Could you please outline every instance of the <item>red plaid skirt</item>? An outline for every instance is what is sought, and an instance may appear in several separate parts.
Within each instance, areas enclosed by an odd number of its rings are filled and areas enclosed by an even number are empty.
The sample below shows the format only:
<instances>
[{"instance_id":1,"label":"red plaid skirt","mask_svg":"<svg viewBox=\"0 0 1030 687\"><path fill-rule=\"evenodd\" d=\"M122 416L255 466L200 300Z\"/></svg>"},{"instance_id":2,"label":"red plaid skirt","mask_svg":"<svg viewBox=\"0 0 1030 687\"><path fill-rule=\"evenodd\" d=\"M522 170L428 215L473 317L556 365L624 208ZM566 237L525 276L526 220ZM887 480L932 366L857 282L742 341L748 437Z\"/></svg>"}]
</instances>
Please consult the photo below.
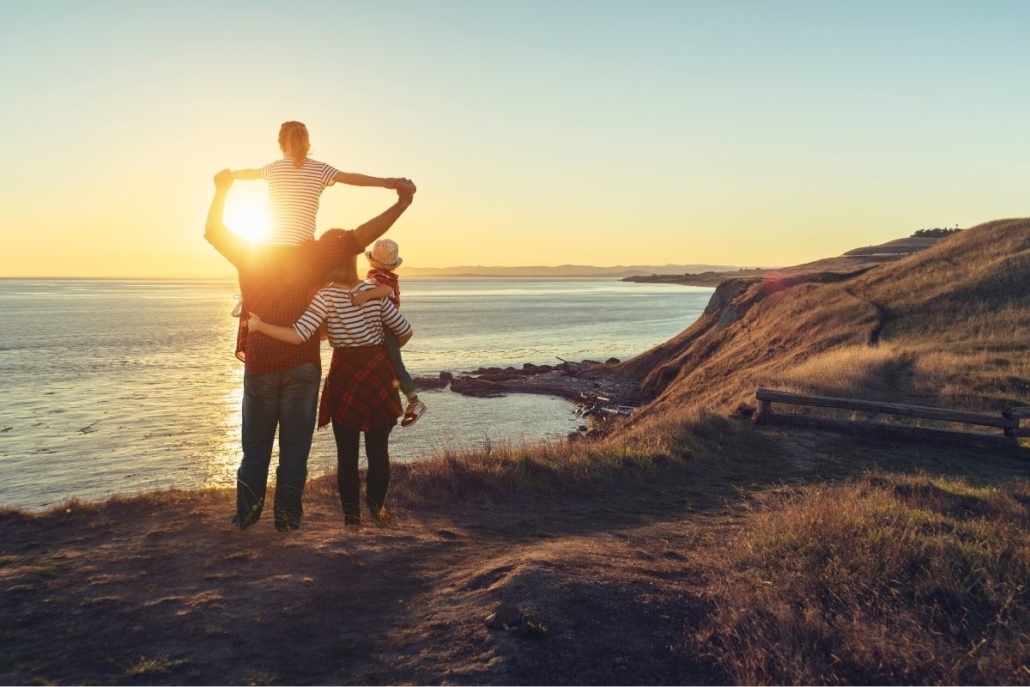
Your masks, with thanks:
<instances>
[{"instance_id":1,"label":"red plaid skirt","mask_svg":"<svg viewBox=\"0 0 1030 687\"><path fill-rule=\"evenodd\" d=\"M321 398L318 425L323 427L332 420L348 428L366 431L394 426L403 411L399 397L395 370L383 345L353 347L338 347L333 349L333 356Z\"/></svg>"}]
</instances>

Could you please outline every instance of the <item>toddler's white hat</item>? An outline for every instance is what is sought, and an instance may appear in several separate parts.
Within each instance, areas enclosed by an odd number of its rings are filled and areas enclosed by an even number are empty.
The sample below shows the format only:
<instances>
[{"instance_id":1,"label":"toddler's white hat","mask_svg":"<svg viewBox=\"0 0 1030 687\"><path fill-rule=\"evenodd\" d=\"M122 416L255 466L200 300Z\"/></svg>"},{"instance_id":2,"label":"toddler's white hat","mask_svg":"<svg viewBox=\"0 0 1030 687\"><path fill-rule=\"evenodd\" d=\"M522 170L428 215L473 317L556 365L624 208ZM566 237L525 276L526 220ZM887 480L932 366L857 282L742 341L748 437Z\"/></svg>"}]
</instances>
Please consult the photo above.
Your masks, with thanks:
<instances>
[{"instance_id":1,"label":"toddler's white hat","mask_svg":"<svg viewBox=\"0 0 1030 687\"><path fill-rule=\"evenodd\" d=\"M364 254L373 267L391 270L400 266L404 260L398 256L399 249L397 243L390 239L380 239L375 243L372 251L368 251Z\"/></svg>"}]
</instances>

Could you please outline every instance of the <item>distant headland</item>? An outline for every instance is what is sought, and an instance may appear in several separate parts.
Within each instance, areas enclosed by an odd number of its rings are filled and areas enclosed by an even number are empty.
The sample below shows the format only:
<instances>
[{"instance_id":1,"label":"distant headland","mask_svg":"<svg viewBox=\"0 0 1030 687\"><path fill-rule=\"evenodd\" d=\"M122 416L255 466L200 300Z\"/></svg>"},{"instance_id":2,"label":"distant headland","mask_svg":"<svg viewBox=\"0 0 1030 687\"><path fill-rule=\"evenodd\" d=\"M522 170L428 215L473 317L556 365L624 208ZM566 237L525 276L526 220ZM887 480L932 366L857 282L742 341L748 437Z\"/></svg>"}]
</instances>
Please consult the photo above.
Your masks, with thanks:
<instances>
[{"instance_id":1,"label":"distant headland","mask_svg":"<svg viewBox=\"0 0 1030 687\"><path fill-rule=\"evenodd\" d=\"M628 277L664 274L716 271L730 271L740 269L736 266L698 264L682 265L668 264L664 265L638 265L601 267L584 265L534 266L464 266L437 268L402 267L397 272L403 277L458 277L557 278L587 277L620 279Z\"/></svg>"},{"instance_id":2,"label":"distant headland","mask_svg":"<svg viewBox=\"0 0 1030 687\"><path fill-rule=\"evenodd\" d=\"M800 265L782 268L735 268L688 271L679 273L669 272L655 272L648 275L633 275L622 278L623 281L647 283L670 283L693 286L714 287L730 279L777 277L784 278L814 273L828 273L840 275L855 275L871 268L924 250L934 245L943 238L961 230L957 229L927 229L916 231L912 236L893 240L882 244L852 249L840 256L822 259Z\"/></svg>"}]
</instances>

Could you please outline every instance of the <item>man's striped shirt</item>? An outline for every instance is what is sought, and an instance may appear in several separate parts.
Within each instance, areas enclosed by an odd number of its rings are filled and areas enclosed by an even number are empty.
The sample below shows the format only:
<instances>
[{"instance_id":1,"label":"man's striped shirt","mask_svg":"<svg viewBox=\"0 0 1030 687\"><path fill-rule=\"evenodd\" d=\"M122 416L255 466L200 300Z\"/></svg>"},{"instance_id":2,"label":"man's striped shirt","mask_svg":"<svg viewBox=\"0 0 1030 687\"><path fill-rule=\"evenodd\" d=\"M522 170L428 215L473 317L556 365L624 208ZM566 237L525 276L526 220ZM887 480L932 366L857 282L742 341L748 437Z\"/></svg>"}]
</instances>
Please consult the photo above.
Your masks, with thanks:
<instances>
[{"instance_id":1,"label":"man's striped shirt","mask_svg":"<svg viewBox=\"0 0 1030 687\"><path fill-rule=\"evenodd\" d=\"M314 238L321 191L335 183L334 178L339 171L327 164L306 158L301 168L295 168L292 158L287 157L267 165L261 169L262 178L268 180L268 209L270 228L266 243L281 245L295 245Z\"/></svg>"},{"instance_id":2,"label":"man's striped shirt","mask_svg":"<svg viewBox=\"0 0 1030 687\"><path fill-rule=\"evenodd\" d=\"M351 303L350 294L375 289L373 285L363 281L351 290L335 285L325 287L316 293L307 310L293 326L304 342L316 333L322 321L328 321L329 342L334 347L349 347L381 344L384 340L384 326L389 328L400 338L412 330L407 320L387 298L369 299L360 307L356 307Z\"/></svg>"}]
</instances>

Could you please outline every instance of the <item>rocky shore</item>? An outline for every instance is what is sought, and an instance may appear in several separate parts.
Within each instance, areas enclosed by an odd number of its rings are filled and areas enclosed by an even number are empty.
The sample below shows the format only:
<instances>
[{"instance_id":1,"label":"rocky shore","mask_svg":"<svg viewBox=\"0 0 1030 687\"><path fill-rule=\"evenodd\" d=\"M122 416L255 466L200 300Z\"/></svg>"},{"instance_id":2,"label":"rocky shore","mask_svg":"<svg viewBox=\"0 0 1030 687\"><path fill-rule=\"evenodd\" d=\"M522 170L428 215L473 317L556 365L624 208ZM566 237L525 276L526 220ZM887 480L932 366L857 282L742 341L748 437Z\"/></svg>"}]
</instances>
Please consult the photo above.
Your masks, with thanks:
<instances>
[{"instance_id":1,"label":"rocky shore","mask_svg":"<svg viewBox=\"0 0 1030 687\"><path fill-rule=\"evenodd\" d=\"M562 361L556 365L539 365L524 363L520 369L513 366L480 368L472 371L457 373L443 371L437 376L416 377L415 381L422 389L437 389L449 387L453 392L468 396L486 398L502 396L511 393L541 394L561 397L576 403L585 421L579 432L592 436L604 433L614 419L631 414L639 401L638 384L635 380L616 375L611 368L620 362L616 357L603 362L587 360L577 362Z\"/></svg>"}]
</instances>

